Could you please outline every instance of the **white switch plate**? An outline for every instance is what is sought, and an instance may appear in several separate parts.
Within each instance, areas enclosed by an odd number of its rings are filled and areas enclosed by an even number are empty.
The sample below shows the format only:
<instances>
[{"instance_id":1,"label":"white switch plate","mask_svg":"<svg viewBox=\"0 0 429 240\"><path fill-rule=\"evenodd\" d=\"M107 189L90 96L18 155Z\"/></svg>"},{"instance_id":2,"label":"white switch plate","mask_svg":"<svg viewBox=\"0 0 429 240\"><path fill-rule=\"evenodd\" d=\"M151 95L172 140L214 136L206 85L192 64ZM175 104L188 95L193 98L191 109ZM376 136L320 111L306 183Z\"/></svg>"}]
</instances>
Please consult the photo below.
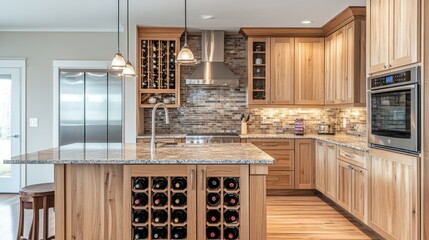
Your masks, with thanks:
<instances>
[{"instance_id":1,"label":"white switch plate","mask_svg":"<svg viewBox=\"0 0 429 240\"><path fill-rule=\"evenodd\" d=\"M346 128L347 126L347 119L345 118L343 118L342 124L342 128Z\"/></svg>"},{"instance_id":2,"label":"white switch plate","mask_svg":"<svg viewBox=\"0 0 429 240\"><path fill-rule=\"evenodd\" d=\"M29 127L38 127L39 125L38 118L29 118Z\"/></svg>"}]
</instances>

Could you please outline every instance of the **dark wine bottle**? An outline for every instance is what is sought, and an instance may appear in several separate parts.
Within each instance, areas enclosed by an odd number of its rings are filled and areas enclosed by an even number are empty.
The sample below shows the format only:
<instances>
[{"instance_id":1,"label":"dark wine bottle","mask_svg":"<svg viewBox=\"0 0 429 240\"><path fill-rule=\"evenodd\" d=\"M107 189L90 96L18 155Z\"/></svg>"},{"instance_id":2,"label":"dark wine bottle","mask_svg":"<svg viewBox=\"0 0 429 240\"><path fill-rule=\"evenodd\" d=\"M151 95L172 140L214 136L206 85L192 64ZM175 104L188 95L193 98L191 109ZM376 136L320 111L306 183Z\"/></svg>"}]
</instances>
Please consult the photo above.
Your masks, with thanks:
<instances>
[{"instance_id":1,"label":"dark wine bottle","mask_svg":"<svg viewBox=\"0 0 429 240\"><path fill-rule=\"evenodd\" d=\"M145 210L139 210L135 212L134 213L134 222L137 223L143 223L147 222L148 218L148 212Z\"/></svg>"},{"instance_id":2,"label":"dark wine bottle","mask_svg":"<svg viewBox=\"0 0 429 240\"><path fill-rule=\"evenodd\" d=\"M142 239L146 239L148 236L148 231L147 227L138 227L134 229L134 238L135 240Z\"/></svg>"},{"instance_id":3,"label":"dark wine bottle","mask_svg":"<svg viewBox=\"0 0 429 240\"><path fill-rule=\"evenodd\" d=\"M153 195L152 202L153 206L164 206L166 205L168 200L166 194L164 193L156 193Z\"/></svg>"},{"instance_id":4,"label":"dark wine bottle","mask_svg":"<svg viewBox=\"0 0 429 240\"><path fill-rule=\"evenodd\" d=\"M228 190L237 190L239 187L238 179L236 178L225 178L224 181L224 187Z\"/></svg>"},{"instance_id":5,"label":"dark wine bottle","mask_svg":"<svg viewBox=\"0 0 429 240\"><path fill-rule=\"evenodd\" d=\"M209 179L208 177L207 184L209 189L219 189L220 185L220 179L216 177L210 177Z\"/></svg>"},{"instance_id":6,"label":"dark wine bottle","mask_svg":"<svg viewBox=\"0 0 429 240\"><path fill-rule=\"evenodd\" d=\"M168 217L167 212L164 210L155 210L154 212L153 210L152 216L153 222L158 223L165 223L167 221Z\"/></svg>"},{"instance_id":7,"label":"dark wine bottle","mask_svg":"<svg viewBox=\"0 0 429 240\"><path fill-rule=\"evenodd\" d=\"M171 221L174 223L182 223L186 222L187 218L187 213L183 210L174 210L173 212L172 210L171 217Z\"/></svg>"},{"instance_id":8,"label":"dark wine bottle","mask_svg":"<svg viewBox=\"0 0 429 240\"><path fill-rule=\"evenodd\" d=\"M212 223L217 223L219 222L221 217L220 218L220 214L219 210L209 210L206 214L206 218L207 222Z\"/></svg>"},{"instance_id":9,"label":"dark wine bottle","mask_svg":"<svg viewBox=\"0 0 429 240\"><path fill-rule=\"evenodd\" d=\"M166 227L154 227L152 230L152 238L155 239L167 239L167 231Z\"/></svg>"},{"instance_id":10,"label":"dark wine bottle","mask_svg":"<svg viewBox=\"0 0 429 240\"><path fill-rule=\"evenodd\" d=\"M224 199L224 205L229 206L237 206L239 202L239 198L237 194L233 193L234 194L229 193L227 194L225 194Z\"/></svg>"},{"instance_id":11,"label":"dark wine bottle","mask_svg":"<svg viewBox=\"0 0 429 240\"><path fill-rule=\"evenodd\" d=\"M179 207L185 205L187 202L187 198L185 194L181 193L176 193L174 194L173 194L171 199L173 207L174 206Z\"/></svg>"},{"instance_id":12,"label":"dark wine bottle","mask_svg":"<svg viewBox=\"0 0 429 240\"><path fill-rule=\"evenodd\" d=\"M134 205L137 206L143 206L147 205L148 201L148 196L144 193L138 193L134 195Z\"/></svg>"},{"instance_id":13,"label":"dark wine bottle","mask_svg":"<svg viewBox=\"0 0 429 240\"><path fill-rule=\"evenodd\" d=\"M235 210L226 210L224 213L224 218L226 223L233 223L238 221L239 217L239 213Z\"/></svg>"},{"instance_id":14,"label":"dark wine bottle","mask_svg":"<svg viewBox=\"0 0 429 240\"><path fill-rule=\"evenodd\" d=\"M134 183L134 187L135 189L139 189L142 190L147 188L148 186L148 179L146 178L138 178L136 179L135 179Z\"/></svg>"},{"instance_id":15,"label":"dark wine bottle","mask_svg":"<svg viewBox=\"0 0 429 240\"><path fill-rule=\"evenodd\" d=\"M206 231L206 235L207 239L219 239L220 237L220 229L217 227L207 227Z\"/></svg>"},{"instance_id":16,"label":"dark wine bottle","mask_svg":"<svg viewBox=\"0 0 429 240\"><path fill-rule=\"evenodd\" d=\"M175 190L184 190L187 186L187 182L185 178L181 177L176 177L178 178L173 178L172 181L172 188Z\"/></svg>"},{"instance_id":17,"label":"dark wine bottle","mask_svg":"<svg viewBox=\"0 0 429 240\"><path fill-rule=\"evenodd\" d=\"M208 193L207 198L207 204L211 206L214 206L219 205L220 199L220 195L217 193Z\"/></svg>"},{"instance_id":18,"label":"dark wine bottle","mask_svg":"<svg viewBox=\"0 0 429 240\"><path fill-rule=\"evenodd\" d=\"M187 232L186 227L173 227L171 230L171 235L172 239L186 239L187 235Z\"/></svg>"},{"instance_id":19,"label":"dark wine bottle","mask_svg":"<svg viewBox=\"0 0 429 240\"><path fill-rule=\"evenodd\" d=\"M157 177L153 179L153 188L158 190L165 189L167 187L168 183L166 178L164 177Z\"/></svg>"},{"instance_id":20,"label":"dark wine bottle","mask_svg":"<svg viewBox=\"0 0 429 240\"><path fill-rule=\"evenodd\" d=\"M225 228L224 229L224 238L227 239L237 239L239 237L239 233L238 228L234 227L227 227Z\"/></svg>"}]
</instances>

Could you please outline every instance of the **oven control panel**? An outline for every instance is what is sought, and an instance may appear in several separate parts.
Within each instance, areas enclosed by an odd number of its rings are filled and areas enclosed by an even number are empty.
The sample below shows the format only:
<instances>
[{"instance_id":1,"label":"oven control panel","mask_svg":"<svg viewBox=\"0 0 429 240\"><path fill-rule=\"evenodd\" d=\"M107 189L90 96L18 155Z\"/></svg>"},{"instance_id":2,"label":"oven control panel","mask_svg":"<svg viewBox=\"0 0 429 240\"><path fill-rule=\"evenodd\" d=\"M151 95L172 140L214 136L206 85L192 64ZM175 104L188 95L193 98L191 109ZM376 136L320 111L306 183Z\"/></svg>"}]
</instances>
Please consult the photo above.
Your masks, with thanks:
<instances>
[{"instance_id":1,"label":"oven control panel","mask_svg":"<svg viewBox=\"0 0 429 240\"><path fill-rule=\"evenodd\" d=\"M407 71L400 72L392 74L379 77L372 78L370 84L371 82L371 88L381 87L384 86L388 86L394 84L409 82L411 83L412 81L411 74L411 70L407 70Z\"/></svg>"}]
</instances>

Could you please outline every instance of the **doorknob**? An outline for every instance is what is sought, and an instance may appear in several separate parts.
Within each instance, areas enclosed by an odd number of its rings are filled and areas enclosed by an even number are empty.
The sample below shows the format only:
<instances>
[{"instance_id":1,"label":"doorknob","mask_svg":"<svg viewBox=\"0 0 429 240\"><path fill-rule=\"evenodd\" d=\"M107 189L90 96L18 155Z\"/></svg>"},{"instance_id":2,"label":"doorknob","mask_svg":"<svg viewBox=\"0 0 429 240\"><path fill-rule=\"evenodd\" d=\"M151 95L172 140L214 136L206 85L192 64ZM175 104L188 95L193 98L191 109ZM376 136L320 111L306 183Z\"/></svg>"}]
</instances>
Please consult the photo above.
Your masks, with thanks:
<instances>
[{"instance_id":1,"label":"doorknob","mask_svg":"<svg viewBox=\"0 0 429 240\"><path fill-rule=\"evenodd\" d=\"M13 135L6 136L9 138L19 138L19 134L15 134Z\"/></svg>"}]
</instances>

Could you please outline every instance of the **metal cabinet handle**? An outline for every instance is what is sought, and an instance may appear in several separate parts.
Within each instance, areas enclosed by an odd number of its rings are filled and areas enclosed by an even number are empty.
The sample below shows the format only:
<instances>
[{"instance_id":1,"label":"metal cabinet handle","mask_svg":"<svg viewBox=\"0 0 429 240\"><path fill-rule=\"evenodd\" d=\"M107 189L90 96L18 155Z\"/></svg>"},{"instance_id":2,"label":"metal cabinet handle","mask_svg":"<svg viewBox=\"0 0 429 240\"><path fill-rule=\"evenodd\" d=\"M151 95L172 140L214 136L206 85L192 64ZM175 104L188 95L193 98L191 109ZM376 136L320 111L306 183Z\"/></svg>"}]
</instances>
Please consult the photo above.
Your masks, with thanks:
<instances>
[{"instance_id":1,"label":"metal cabinet handle","mask_svg":"<svg viewBox=\"0 0 429 240\"><path fill-rule=\"evenodd\" d=\"M7 138L19 138L19 134L15 134L7 136Z\"/></svg>"},{"instance_id":2,"label":"metal cabinet handle","mask_svg":"<svg viewBox=\"0 0 429 240\"><path fill-rule=\"evenodd\" d=\"M389 68L393 66L391 65L390 63L388 66Z\"/></svg>"},{"instance_id":3,"label":"metal cabinet handle","mask_svg":"<svg viewBox=\"0 0 429 240\"><path fill-rule=\"evenodd\" d=\"M387 65L384 65L385 70L387 67Z\"/></svg>"},{"instance_id":4,"label":"metal cabinet handle","mask_svg":"<svg viewBox=\"0 0 429 240\"><path fill-rule=\"evenodd\" d=\"M192 190L195 190L195 170L191 170L191 182Z\"/></svg>"},{"instance_id":5,"label":"metal cabinet handle","mask_svg":"<svg viewBox=\"0 0 429 240\"><path fill-rule=\"evenodd\" d=\"M345 156L351 158L355 158L355 156L351 154L345 154Z\"/></svg>"},{"instance_id":6,"label":"metal cabinet handle","mask_svg":"<svg viewBox=\"0 0 429 240\"><path fill-rule=\"evenodd\" d=\"M263 146L278 146L278 143L262 143Z\"/></svg>"},{"instance_id":7,"label":"metal cabinet handle","mask_svg":"<svg viewBox=\"0 0 429 240\"><path fill-rule=\"evenodd\" d=\"M332 148L334 148L334 145L327 145L327 147Z\"/></svg>"},{"instance_id":8,"label":"metal cabinet handle","mask_svg":"<svg viewBox=\"0 0 429 240\"><path fill-rule=\"evenodd\" d=\"M323 143L319 141L316 143L319 145L323 145Z\"/></svg>"}]
</instances>

